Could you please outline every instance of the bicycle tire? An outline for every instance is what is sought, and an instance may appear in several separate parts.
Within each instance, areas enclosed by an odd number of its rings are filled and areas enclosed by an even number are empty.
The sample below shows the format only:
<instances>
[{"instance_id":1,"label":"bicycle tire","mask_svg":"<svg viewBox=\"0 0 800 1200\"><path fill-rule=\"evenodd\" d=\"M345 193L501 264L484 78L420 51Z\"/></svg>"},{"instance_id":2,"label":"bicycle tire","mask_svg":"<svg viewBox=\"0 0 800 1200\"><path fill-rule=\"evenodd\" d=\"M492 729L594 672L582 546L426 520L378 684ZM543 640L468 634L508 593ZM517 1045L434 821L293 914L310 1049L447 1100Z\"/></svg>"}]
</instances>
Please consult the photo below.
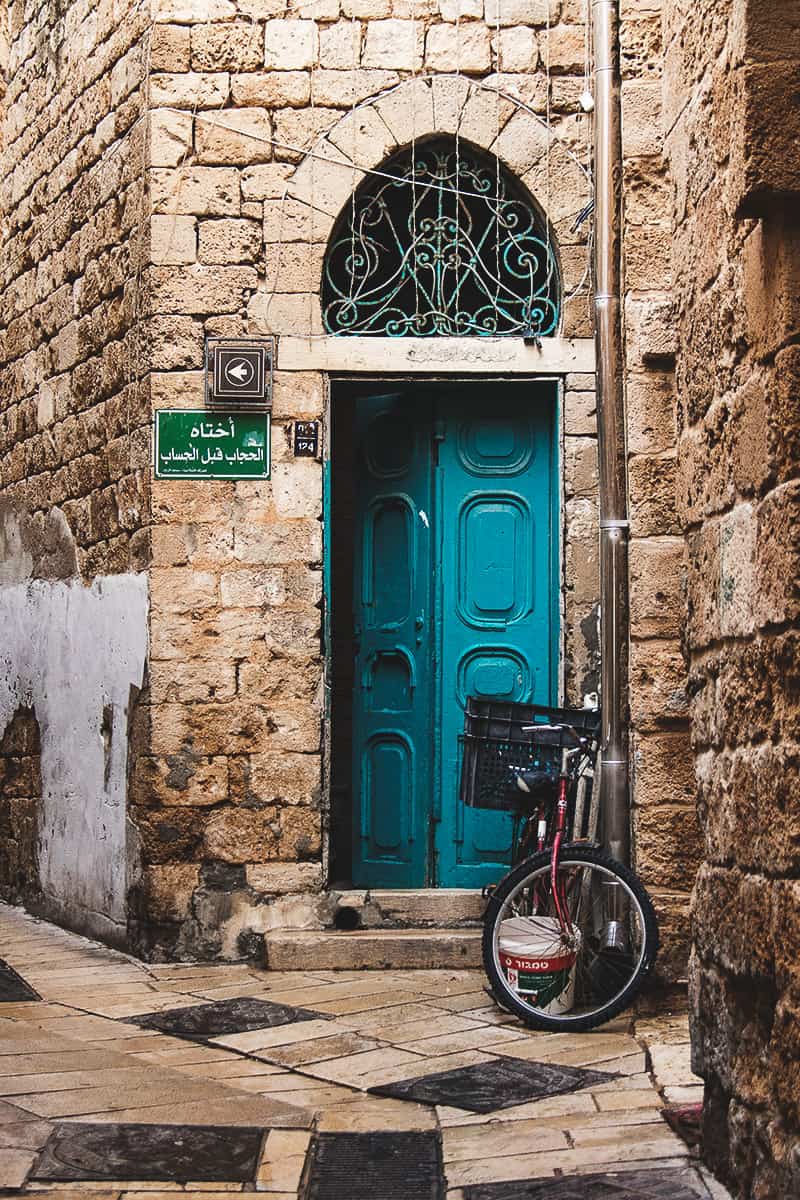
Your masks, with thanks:
<instances>
[{"instance_id":1,"label":"bicycle tire","mask_svg":"<svg viewBox=\"0 0 800 1200\"><path fill-rule=\"evenodd\" d=\"M641 946L630 975L624 985L604 1002L587 1011L559 1014L547 1013L522 1000L510 984L499 962L499 926L513 897L548 875L551 859L551 850L539 852L512 869L495 887L485 913L482 944L484 968L494 995L501 1006L518 1017L529 1027L549 1031L587 1031L610 1020L629 1006L652 970L658 953L659 941L658 923L651 899L635 873L597 847L567 844L561 849L560 870L589 867L607 878L614 877L635 902L641 917ZM598 953L595 958L601 965L605 962Z\"/></svg>"}]
</instances>

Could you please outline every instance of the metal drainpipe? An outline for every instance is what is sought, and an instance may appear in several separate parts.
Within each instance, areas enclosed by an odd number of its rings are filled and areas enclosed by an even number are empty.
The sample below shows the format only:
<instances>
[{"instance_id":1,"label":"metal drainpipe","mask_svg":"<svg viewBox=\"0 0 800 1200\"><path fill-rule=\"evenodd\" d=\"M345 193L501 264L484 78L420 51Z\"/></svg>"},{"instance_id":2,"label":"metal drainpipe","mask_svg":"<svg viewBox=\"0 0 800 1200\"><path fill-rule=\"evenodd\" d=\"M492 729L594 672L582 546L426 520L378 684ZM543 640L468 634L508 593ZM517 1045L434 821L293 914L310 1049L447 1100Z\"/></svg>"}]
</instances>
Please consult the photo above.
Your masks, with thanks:
<instances>
[{"instance_id":1,"label":"metal drainpipe","mask_svg":"<svg viewBox=\"0 0 800 1200\"><path fill-rule=\"evenodd\" d=\"M600 540L602 762L601 785L604 841L613 857L627 864L630 854L629 777L627 735L628 629L629 617L628 582L628 516L620 300L622 166L618 0L593 0L595 71L595 342L596 346Z\"/></svg>"}]
</instances>

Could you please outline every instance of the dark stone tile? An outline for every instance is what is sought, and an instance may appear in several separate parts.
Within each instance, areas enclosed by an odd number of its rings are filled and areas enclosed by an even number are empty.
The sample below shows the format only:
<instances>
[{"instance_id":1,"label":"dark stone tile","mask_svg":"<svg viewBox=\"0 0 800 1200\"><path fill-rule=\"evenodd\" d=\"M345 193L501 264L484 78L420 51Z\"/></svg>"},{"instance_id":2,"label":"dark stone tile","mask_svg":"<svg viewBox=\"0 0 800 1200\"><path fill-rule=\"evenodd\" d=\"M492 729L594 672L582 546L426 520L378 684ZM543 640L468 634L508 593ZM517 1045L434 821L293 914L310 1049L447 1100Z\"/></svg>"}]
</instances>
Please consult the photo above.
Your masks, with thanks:
<instances>
[{"instance_id":1,"label":"dark stone tile","mask_svg":"<svg viewBox=\"0 0 800 1200\"><path fill-rule=\"evenodd\" d=\"M16 1002L35 1001L41 999L37 992L27 984L23 978L4 961L0 959L0 1002Z\"/></svg>"},{"instance_id":2,"label":"dark stone tile","mask_svg":"<svg viewBox=\"0 0 800 1200\"><path fill-rule=\"evenodd\" d=\"M639 1170L634 1171L540 1178L526 1181L501 1182L463 1187L463 1200L697 1200L707 1194L695 1173L687 1170Z\"/></svg>"},{"instance_id":3,"label":"dark stone tile","mask_svg":"<svg viewBox=\"0 0 800 1200\"><path fill-rule=\"evenodd\" d=\"M416 1132L321 1133L314 1139L310 1151L305 1188L301 1189L304 1200L441 1200L445 1193L440 1141L436 1132Z\"/></svg>"},{"instance_id":4,"label":"dark stone tile","mask_svg":"<svg viewBox=\"0 0 800 1200\"><path fill-rule=\"evenodd\" d=\"M375 1094L424 1103L457 1107L476 1112L485 1113L527 1102L578 1090L596 1083L607 1083L617 1075L583 1068L519 1060L508 1057L498 1057L495 1061L419 1077L368 1089Z\"/></svg>"},{"instance_id":5,"label":"dark stone tile","mask_svg":"<svg viewBox=\"0 0 800 1200\"><path fill-rule=\"evenodd\" d=\"M331 1019L329 1014L246 997L241 997L188 1007L165 1010L126 1018L126 1022L172 1035L202 1041L215 1037L258 1029L275 1027L291 1023L313 1019Z\"/></svg>"},{"instance_id":6,"label":"dark stone tile","mask_svg":"<svg viewBox=\"0 0 800 1200\"><path fill-rule=\"evenodd\" d=\"M263 1139L268 1131L262 1128L131 1124L106 1124L60 1123L55 1127L30 1178L43 1181L100 1181L105 1180L185 1182L189 1181L250 1182L254 1180Z\"/></svg>"}]
</instances>

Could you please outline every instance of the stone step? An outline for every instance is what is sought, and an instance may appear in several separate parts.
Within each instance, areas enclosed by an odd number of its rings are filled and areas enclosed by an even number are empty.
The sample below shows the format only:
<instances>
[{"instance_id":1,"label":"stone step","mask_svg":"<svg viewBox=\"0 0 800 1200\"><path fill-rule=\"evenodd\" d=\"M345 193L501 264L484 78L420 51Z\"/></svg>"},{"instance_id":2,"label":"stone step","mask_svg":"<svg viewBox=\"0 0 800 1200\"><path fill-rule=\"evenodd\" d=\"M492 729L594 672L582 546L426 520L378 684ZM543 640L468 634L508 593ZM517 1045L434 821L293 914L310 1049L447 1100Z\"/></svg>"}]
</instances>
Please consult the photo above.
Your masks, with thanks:
<instances>
[{"instance_id":1,"label":"stone step","mask_svg":"<svg viewBox=\"0 0 800 1200\"><path fill-rule=\"evenodd\" d=\"M336 908L334 917L337 928L341 929L342 915L346 909L356 928L450 928L477 927L481 924L486 901L479 889L350 889L336 892Z\"/></svg>"},{"instance_id":2,"label":"stone step","mask_svg":"<svg viewBox=\"0 0 800 1200\"><path fill-rule=\"evenodd\" d=\"M268 969L282 971L323 969L327 970L461 968L475 968L481 966L481 929L468 928L451 930L417 928L413 929L359 929L350 932L279 930L266 934L266 964Z\"/></svg>"}]
</instances>

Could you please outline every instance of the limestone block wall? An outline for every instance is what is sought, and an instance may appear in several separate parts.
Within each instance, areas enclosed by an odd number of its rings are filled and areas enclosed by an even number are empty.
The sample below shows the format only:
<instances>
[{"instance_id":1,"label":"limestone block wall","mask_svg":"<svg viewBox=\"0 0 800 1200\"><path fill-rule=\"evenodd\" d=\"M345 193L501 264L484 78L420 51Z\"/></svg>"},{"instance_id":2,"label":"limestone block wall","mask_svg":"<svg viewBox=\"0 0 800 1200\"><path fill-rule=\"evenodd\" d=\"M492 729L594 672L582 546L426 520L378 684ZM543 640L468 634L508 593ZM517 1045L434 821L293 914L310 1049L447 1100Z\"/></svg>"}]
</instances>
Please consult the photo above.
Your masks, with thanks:
<instances>
[{"instance_id":1,"label":"limestone block wall","mask_svg":"<svg viewBox=\"0 0 800 1200\"><path fill-rule=\"evenodd\" d=\"M800 850L798 634L800 409L800 204L800 170L786 147L800 135L797 78L800 12L797 4L715 2L665 5L665 127L673 203L673 269L678 340L679 512L688 551L688 603L685 642L690 664L691 727L704 854L694 896L691 985L695 1068L705 1079L705 1154L736 1197L786 1197L800 1193L800 975L797 968L800 943Z\"/></svg>"},{"instance_id":2,"label":"limestone block wall","mask_svg":"<svg viewBox=\"0 0 800 1200\"><path fill-rule=\"evenodd\" d=\"M77 927L120 941L126 937L127 848L126 811L128 720L132 691L143 684L148 599L141 569L147 561L149 401L139 383L142 346L138 339L139 273L146 251L147 228L142 224L146 134L143 117L147 15L143 6L81 0L62 4L16 0L0 9L0 150L0 487L0 625L3 629L0 673L0 737L10 738L4 773L0 850L9 863L0 887L4 897L37 896L41 909ZM31 722L38 727L40 794L18 794L33 757L15 749L21 727L30 746L36 742ZM22 802L38 810L22 821Z\"/></svg>"},{"instance_id":3,"label":"limestone block wall","mask_svg":"<svg viewBox=\"0 0 800 1200\"><path fill-rule=\"evenodd\" d=\"M676 339L671 300L671 204L664 157L661 113L664 63L661 28L662 0L622 0L620 26L623 177L623 294L630 534L630 701L633 796L632 828L634 858L654 897L662 931L662 947L657 972L666 981L685 979L689 948L689 897L701 853L694 797L685 666L681 648L685 599L684 550L676 504L676 405L674 375Z\"/></svg>"},{"instance_id":4,"label":"limestone block wall","mask_svg":"<svg viewBox=\"0 0 800 1200\"><path fill-rule=\"evenodd\" d=\"M97 820L113 809L115 881L103 904L134 948L147 955L233 956L257 950L259 937L275 924L324 924L329 920L322 616L322 472L319 463L293 459L289 442L294 419L326 419L328 373L319 360L321 264L335 220L366 172L412 141L447 132L493 153L527 185L551 219L567 296L562 333L573 338L592 336L587 223L573 227L589 196L591 124L580 108L588 51L585 4L572 0L314 0L291 7L261 0L158 0L153 6L73 4L63 11L14 2L10 7L9 89L4 105L4 316L0 413L2 484L14 506L9 522L14 587L36 578L77 588L116 573L130 580L128 664L113 688L133 685L135 703L114 702L111 729L113 787L95 786ZM665 207L658 114L659 16L655 1L631 0L623 10L627 381L632 515L633 654L632 665L637 853L642 873L655 891L667 934L663 973L680 978L687 956L682 928L692 870L691 809L686 807L685 701L678 647L679 546L672 498L674 455L671 323L666 319ZM268 333L280 336L273 409L272 479L266 483L152 481L149 425L156 409L202 405L204 338ZM578 369L562 375L564 679L566 700L578 703L598 685L597 481L594 377ZM109 707L84 678L80 695L93 752L106 746ZM9 713L32 707L33 667L8 698ZM137 666L142 629L149 635L146 676ZM126 827L117 810L120 782L127 794Z\"/></svg>"},{"instance_id":5,"label":"limestone block wall","mask_svg":"<svg viewBox=\"0 0 800 1200\"><path fill-rule=\"evenodd\" d=\"M292 420L325 417L327 378L312 350L322 329L319 295L323 253L336 219L367 170L414 140L446 132L498 153L551 214L567 290L576 291L587 269L587 228L570 229L590 192L583 172L591 130L578 108L586 51L582 12L570 4L415 3L399 0L324 1L287 11L227 2L195 7L162 0L153 32L150 165L152 265L148 273L152 408L196 405L202 393L203 338L208 334L312 336L305 354L289 359L279 343L273 415L273 473L268 484L154 482L150 705L140 710L142 733L131 803L142 838L144 871L134 924L135 945L150 954L237 954L275 924L324 925L330 916L323 889L329 814L325 810L321 622L322 476L319 464L292 459L289 443ZM568 628L566 676L570 697L596 689L596 528L590 519L596 478L592 375L568 375L564 435ZM565 310L565 332L578 337L592 333L586 282ZM555 131L547 169L542 121L549 112ZM498 85L532 111L491 91Z\"/></svg>"}]
</instances>

